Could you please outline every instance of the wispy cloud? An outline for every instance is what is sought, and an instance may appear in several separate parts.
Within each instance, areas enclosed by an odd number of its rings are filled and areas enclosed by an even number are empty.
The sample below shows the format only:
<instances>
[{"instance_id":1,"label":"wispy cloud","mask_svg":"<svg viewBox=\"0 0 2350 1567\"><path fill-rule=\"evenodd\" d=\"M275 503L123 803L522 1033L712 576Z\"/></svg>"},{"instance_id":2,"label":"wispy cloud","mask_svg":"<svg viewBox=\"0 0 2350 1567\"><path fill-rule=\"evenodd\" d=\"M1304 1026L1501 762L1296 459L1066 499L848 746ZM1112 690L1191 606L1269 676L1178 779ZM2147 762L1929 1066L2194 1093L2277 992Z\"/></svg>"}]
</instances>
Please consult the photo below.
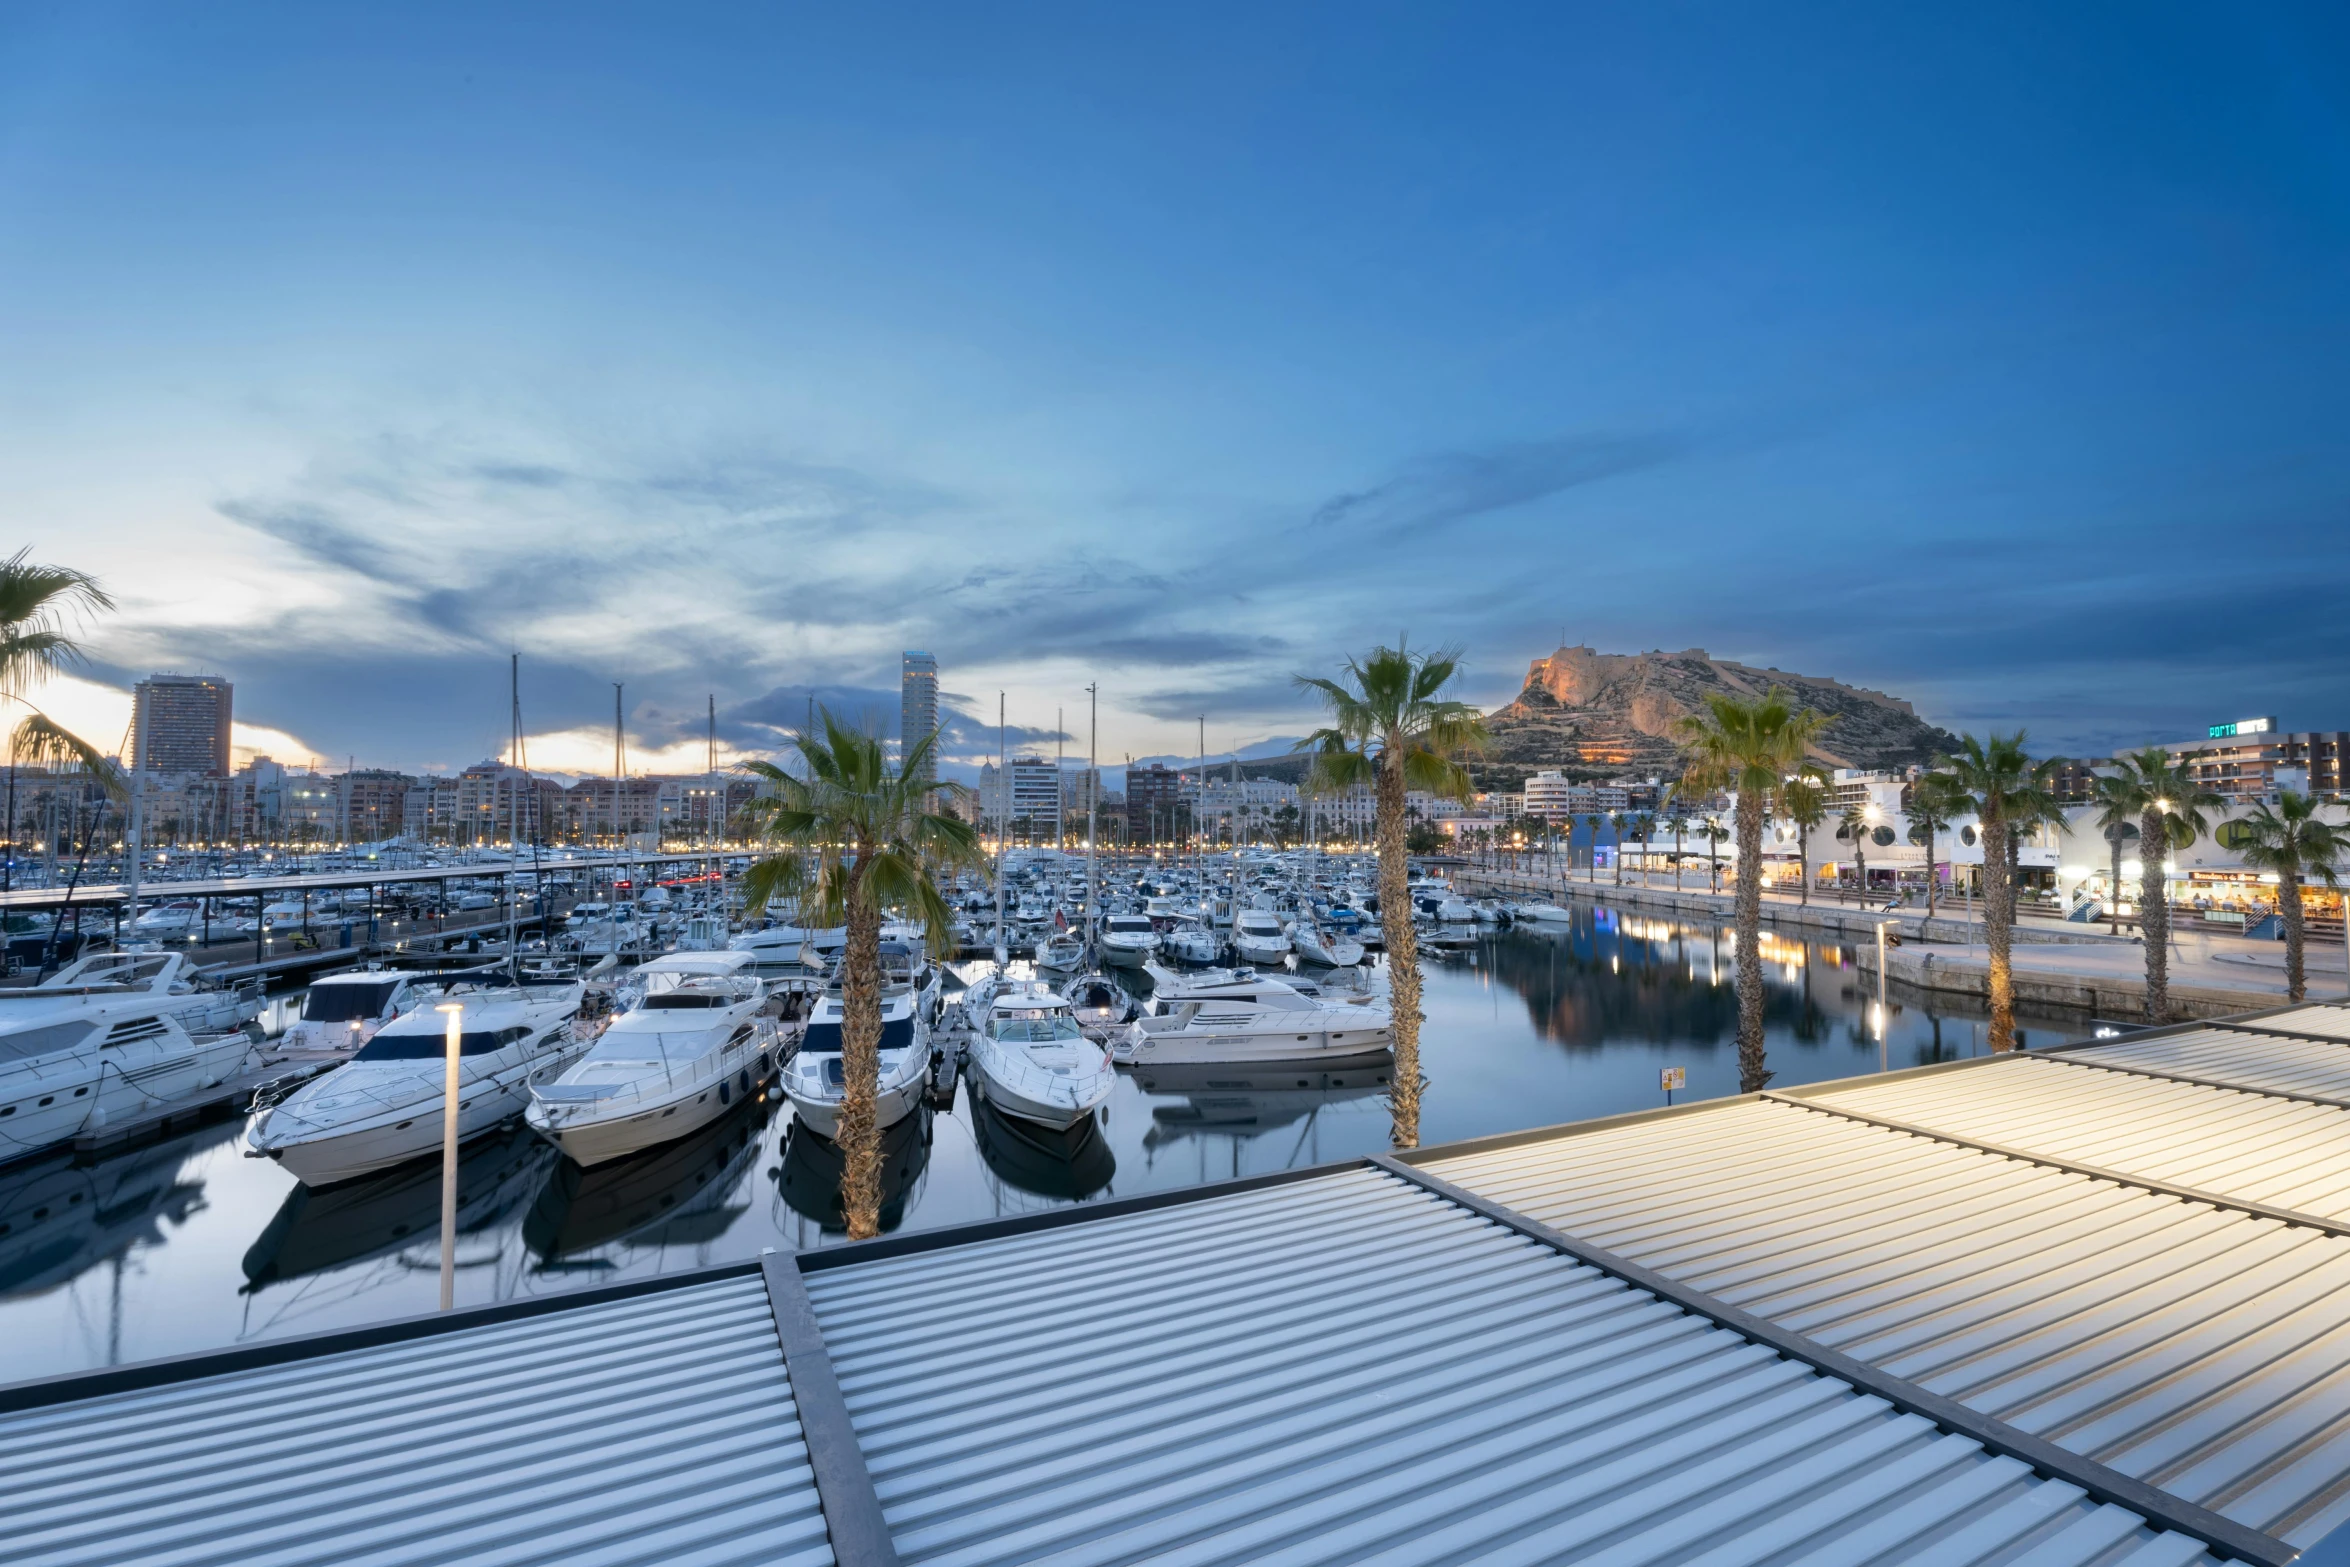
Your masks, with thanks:
<instances>
[{"instance_id":1,"label":"wispy cloud","mask_svg":"<svg viewBox=\"0 0 2350 1567\"><path fill-rule=\"evenodd\" d=\"M1331 497L1313 511L1312 528L1390 540L1513 509L1572 489L1663 464L1686 449L1680 439L1663 435L1574 435L1421 456L1377 484Z\"/></svg>"}]
</instances>

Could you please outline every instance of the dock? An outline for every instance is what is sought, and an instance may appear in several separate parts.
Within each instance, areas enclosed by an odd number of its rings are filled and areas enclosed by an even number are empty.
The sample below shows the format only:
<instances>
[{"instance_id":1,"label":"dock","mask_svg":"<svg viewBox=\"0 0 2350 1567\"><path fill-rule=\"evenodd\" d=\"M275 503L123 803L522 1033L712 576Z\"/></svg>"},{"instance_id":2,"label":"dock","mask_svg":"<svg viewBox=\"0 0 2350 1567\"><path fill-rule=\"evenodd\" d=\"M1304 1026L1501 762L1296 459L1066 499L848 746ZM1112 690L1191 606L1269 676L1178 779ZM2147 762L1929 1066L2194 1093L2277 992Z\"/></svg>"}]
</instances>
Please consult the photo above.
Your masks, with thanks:
<instances>
[{"instance_id":1,"label":"dock","mask_svg":"<svg viewBox=\"0 0 2350 1567\"><path fill-rule=\"evenodd\" d=\"M1603 1560L2317 1566L2345 1559L2350 1467L2350 1006L2315 1004L2065 1046L1773 1091L881 1239L0 1388L0 1492L16 1563L367 1559L389 1565L467 1559L735 1563L1283 1563Z\"/></svg>"}]
</instances>

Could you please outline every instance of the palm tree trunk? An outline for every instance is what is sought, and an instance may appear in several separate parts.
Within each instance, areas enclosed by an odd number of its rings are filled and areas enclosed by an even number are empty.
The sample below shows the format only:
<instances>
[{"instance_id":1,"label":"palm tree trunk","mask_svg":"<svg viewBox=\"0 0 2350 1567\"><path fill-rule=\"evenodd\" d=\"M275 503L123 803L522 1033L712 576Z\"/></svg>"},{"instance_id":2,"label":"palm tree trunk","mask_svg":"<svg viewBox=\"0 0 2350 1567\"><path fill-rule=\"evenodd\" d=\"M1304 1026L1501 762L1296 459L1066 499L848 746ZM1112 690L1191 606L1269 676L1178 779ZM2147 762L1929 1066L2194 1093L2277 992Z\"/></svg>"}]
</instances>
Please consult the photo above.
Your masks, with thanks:
<instances>
[{"instance_id":1,"label":"palm tree trunk","mask_svg":"<svg viewBox=\"0 0 2350 1567\"><path fill-rule=\"evenodd\" d=\"M1676 821L1674 837L1674 856L1675 878L1674 887L1677 895L1682 889L1682 830Z\"/></svg>"},{"instance_id":2,"label":"palm tree trunk","mask_svg":"<svg viewBox=\"0 0 2350 1567\"><path fill-rule=\"evenodd\" d=\"M2302 887L2296 874L2287 872L2280 876L2278 905L2286 937L2288 992L2290 1002L2299 1003L2306 998L2305 929Z\"/></svg>"},{"instance_id":3,"label":"palm tree trunk","mask_svg":"<svg viewBox=\"0 0 2350 1567\"><path fill-rule=\"evenodd\" d=\"M1996 820L1982 823L1985 937L1988 957L1989 1041L1993 1052L2011 1051L2015 1045L2011 943L2013 908L2009 896L2010 867L2007 849L2009 830L2007 823Z\"/></svg>"},{"instance_id":4,"label":"palm tree trunk","mask_svg":"<svg viewBox=\"0 0 2350 1567\"><path fill-rule=\"evenodd\" d=\"M1381 914L1389 965L1395 1064L1390 1096L1392 1146L1403 1150L1418 1147L1420 1112L1419 1028L1421 1020L1421 977L1417 962L1417 936L1409 898L1402 747L1390 744L1380 758L1376 783L1376 808Z\"/></svg>"},{"instance_id":5,"label":"palm tree trunk","mask_svg":"<svg viewBox=\"0 0 2350 1567\"><path fill-rule=\"evenodd\" d=\"M1925 918L1930 921L1935 915L1938 882L1935 854L1936 824L1930 816L1926 822L1926 858L1925 867L1926 899Z\"/></svg>"},{"instance_id":6,"label":"palm tree trunk","mask_svg":"<svg viewBox=\"0 0 2350 1567\"><path fill-rule=\"evenodd\" d=\"M2169 925L2164 865L2168 843L2167 821L2159 810L2148 810L2141 817L2141 898L2140 921L2143 940L2146 981L2145 1014L2149 1023L2160 1024L2170 1020L2167 987L2167 946Z\"/></svg>"},{"instance_id":7,"label":"palm tree trunk","mask_svg":"<svg viewBox=\"0 0 2350 1567\"><path fill-rule=\"evenodd\" d=\"M1799 824L1797 831L1800 889L1801 906L1808 907L1809 882L1808 865L1807 831Z\"/></svg>"},{"instance_id":8,"label":"palm tree trunk","mask_svg":"<svg viewBox=\"0 0 2350 1567\"><path fill-rule=\"evenodd\" d=\"M2118 937L2119 921L2118 909L2122 876L2122 839L2118 825L2109 836L2110 858L2110 870L2108 900L2109 933Z\"/></svg>"},{"instance_id":9,"label":"palm tree trunk","mask_svg":"<svg viewBox=\"0 0 2350 1567\"><path fill-rule=\"evenodd\" d=\"M861 896L862 876L852 872L843 969L843 1097L837 1137L843 1155L842 1200L849 1239L865 1239L879 1234L880 1156L877 1121L878 1047L882 1030L879 943L880 911Z\"/></svg>"},{"instance_id":10,"label":"palm tree trunk","mask_svg":"<svg viewBox=\"0 0 2350 1567\"><path fill-rule=\"evenodd\" d=\"M1738 1056L1742 1093L1759 1093L1772 1077L1766 1066L1764 1035L1764 983L1759 942L1763 820L1763 802L1759 791L1744 787L1739 794L1735 818L1738 859L1735 867L1734 919L1737 942L1735 986L1739 1009Z\"/></svg>"}]
</instances>

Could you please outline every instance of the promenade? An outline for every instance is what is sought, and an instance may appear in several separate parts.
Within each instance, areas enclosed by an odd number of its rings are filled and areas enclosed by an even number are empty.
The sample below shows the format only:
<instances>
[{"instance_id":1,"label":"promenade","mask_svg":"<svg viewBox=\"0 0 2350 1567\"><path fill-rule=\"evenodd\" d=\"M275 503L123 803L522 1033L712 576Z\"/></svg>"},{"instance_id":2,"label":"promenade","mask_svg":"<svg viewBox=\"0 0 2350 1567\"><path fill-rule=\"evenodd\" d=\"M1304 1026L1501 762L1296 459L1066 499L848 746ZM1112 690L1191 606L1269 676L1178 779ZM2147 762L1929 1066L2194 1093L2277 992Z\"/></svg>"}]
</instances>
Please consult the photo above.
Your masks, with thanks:
<instances>
[{"instance_id":1,"label":"promenade","mask_svg":"<svg viewBox=\"0 0 2350 1567\"><path fill-rule=\"evenodd\" d=\"M1852 941L1861 970L1874 975L1879 924L1900 942L1887 951L1888 980L1893 988L1967 996L1987 1002L1988 961L1980 909L1942 903L1929 923L1921 906L1894 907L1815 901L1807 905L1793 895L1765 892L1762 918L1775 929L1812 931ZM2137 938L2027 910L2016 921L2010 964L2018 1003L2071 1010L2120 1021L2139 1021L2144 1013L2144 951ZM2172 937L2168 979L2172 1009L2177 1018L2206 1018L2276 1006L2287 1000L2283 943L2191 931ZM1524 899L1577 901L1725 924L1733 918L1732 894L1684 885L1625 883L1503 868L1465 867L1454 874L1463 891ZM2350 991L2350 972L2339 944L2313 941L2306 955L2310 999L2338 998Z\"/></svg>"}]
</instances>

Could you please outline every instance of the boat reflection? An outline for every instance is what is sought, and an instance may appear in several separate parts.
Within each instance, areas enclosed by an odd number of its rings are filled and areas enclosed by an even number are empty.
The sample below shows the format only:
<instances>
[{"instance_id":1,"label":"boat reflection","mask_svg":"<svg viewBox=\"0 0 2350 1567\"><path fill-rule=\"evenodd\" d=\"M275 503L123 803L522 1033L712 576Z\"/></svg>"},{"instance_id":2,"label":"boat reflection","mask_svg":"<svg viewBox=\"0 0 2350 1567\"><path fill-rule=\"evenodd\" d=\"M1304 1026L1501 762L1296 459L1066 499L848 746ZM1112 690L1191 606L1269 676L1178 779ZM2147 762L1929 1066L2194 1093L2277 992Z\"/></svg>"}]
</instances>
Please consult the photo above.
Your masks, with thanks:
<instances>
[{"instance_id":1,"label":"boat reflection","mask_svg":"<svg viewBox=\"0 0 2350 1567\"><path fill-rule=\"evenodd\" d=\"M241 1127L233 1121L93 1162L63 1151L0 1170L0 1297L32 1294L62 1285L108 1256L118 1256L138 1245L155 1246L165 1241L162 1224L182 1225L204 1205L204 1183L181 1178L190 1160L236 1136Z\"/></svg>"},{"instance_id":2,"label":"boat reflection","mask_svg":"<svg viewBox=\"0 0 2350 1567\"><path fill-rule=\"evenodd\" d=\"M559 1264L596 1248L624 1242L633 1250L702 1245L719 1239L750 1207L741 1179L755 1161L776 1102L763 1095L751 1097L688 1137L587 1170L566 1157L554 1166L522 1226L523 1240L544 1266Z\"/></svg>"},{"instance_id":3,"label":"boat reflection","mask_svg":"<svg viewBox=\"0 0 2350 1567\"><path fill-rule=\"evenodd\" d=\"M1116 1174L1116 1161L1094 1118L1089 1116L1064 1132L1001 1114L987 1100L973 1096L968 1103L975 1140L986 1167L1007 1185L1035 1195L1081 1201L1107 1187Z\"/></svg>"},{"instance_id":4,"label":"boat reflection","mask_svg":"<svg viewBox=\"0 0 2350 1567\"><path fill-rule=\"evenodd\" d=\"M1330 1106L1382 1097L1394 1069L1391 1056L1382 1054L1341 1062L1214 1064L1163 1064L1137 1068L1132 1075L1144 1095L1170 1097L1174 1102L1151 1104L1152 1123L1142 1142L1149 1151L1192 1138L1207 1136L1247 1139L1308 1121Z\"/></svg>"},{"instance_id":5,"label":"boat reflection","mask_svg":"<svg viewBox=\"0 0 2350 1567\"><path fill-rule=\"evenodd\" d=\"M417 1160L378 1174L315 1189L297 1183L242 1260L248 1291L397 1252L439 1237L442 1162L435 1157ZM459 1149L457 1229L460 1237L492 1230L522 1209L560 1155L554 1147L515 1121L476 1138Z\"/></svg>"},{"instance_id":6,"label":"boat reflection","mask_svg":"<svg viewBox=\"0 0 2350 1567\"><path fill-rule=\"evenodd\" d=\"M788 1208L817 1223L825 1232L845 1232L846 1222L840 1196L842 1157L840 1147L794 1120L787 1130L782 1165L773 1173ZM918 1105L914 1112L881 1131L880 1224L882 1231L894 1230L903 1220L909 1193L928 1162L931 1111Z\"/></svg>"}]
</instances>

